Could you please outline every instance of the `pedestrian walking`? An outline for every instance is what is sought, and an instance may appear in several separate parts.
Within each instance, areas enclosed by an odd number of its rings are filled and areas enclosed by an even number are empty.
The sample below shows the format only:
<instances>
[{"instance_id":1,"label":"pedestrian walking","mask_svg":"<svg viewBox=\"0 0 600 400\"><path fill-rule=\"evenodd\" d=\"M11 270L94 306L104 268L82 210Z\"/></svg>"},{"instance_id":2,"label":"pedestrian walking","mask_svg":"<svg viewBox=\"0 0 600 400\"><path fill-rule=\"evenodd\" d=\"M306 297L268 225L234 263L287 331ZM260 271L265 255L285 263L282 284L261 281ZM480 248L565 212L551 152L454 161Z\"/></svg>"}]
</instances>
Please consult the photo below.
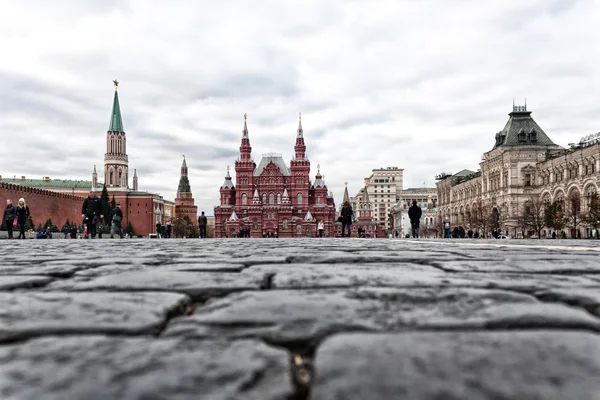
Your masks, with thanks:
<instances>
[{"instance_id":1,"label":"pedestrian walking","mask_svg":"<svg viewBox=\"0 0 600 400\"><path fill-rule=\"evenodd\" d=\"M323 237L324 231L324 224L322 220L319 220L317 224L317 229L319 237Z\"/></svg>"},{"instance_id":2,"label":"pedestrian walking","mask_svg":"<svg viewBox=\"0 0 600 400\"><path fill-rule=\"evenodd\" d=\"M411 231L413 238L419 238L419 232L420 220L422 216L422 210L418 205L417 200L413 200L412 205L409 209L408 214L410 220L411 226Z\"/></svg>"},{"instance_id":3,"label":"pedestrian walking","mask_svg":"<svg viewBox=\"0 0 600 400\"><path fill-rule=\"evenodd\" d=\"M8 239L13 239L13 228L16 221L16 215L17 217L16 209L13 205L10 199L7 199L2 221L5 225L7 229L8 235Z\"/></svg>"},{"instance_id":4,"label":"pedestrian walking","mask_svg":"<svg viewBox=\"0 0 600 400\"><path fill-rule=\"evenodd\" d=\"M122 222L123 215L119 203L117 203L111 214L111 223L110 238L113 239L116 232L122 240L123 237Z\"/></svg>"},{"instance_id":5,"label":"pedestrian walking","mask_svg":"<svg viewBox=\"0 0 600 400\"><path fill-rule=\"evenodd\" d=\"M347 228L348 237L351 237L351 228L353 216L353 210L349 202L345 201L341 211L342 225L342 237L344 237L344 232Z\"/></svg>"},{"instance_id":6,"label":"pedestrian walking","mask_svg":"<svg viewBox=\"0 0 600 400\"><path fill-rule=\"evenodd\" d=\"M161 238L161 226L162 226L160 222L156 223L156 232L157 238Z\"/></svg>"},{"instance_id":7,"label":"pedestrian walking","mask_svg":"<svg viewBox=\"0 0 600 400\"><path fill-rule=\"evenodd\" d=\"M444 222L444 238L451 238L451 227L450 222L447 218Z\"/></svg>"},{"instance_id":8,"label":"pedestrian walking","mask_svg":"<svg viewBox=\"0 0 600 400\"><path fill-rule=\"evenodd\" d=\"M200 238L206 238L207 216L206 218L205 214L203 210L198 218L199 234Z\"/></svg>"},{"instance_id":9,"label":"pedestrian walking","mask_svg":"<svg viewBox=\"0 0 600 400\"><path fill-rule=\"evenodd\" d=\"M16 210L16 214L17 224L19 228L19 234L18 239L26 239L25 234L25 225L30 215L29 209L25 202L24 198L20 198L17 205Z\"/></svg>"},{"instance_id":10,"label":"pedestrian walking","mask_svg":"<svg viewBox=\"0 0 600 400\"><path fill-rule=\"evenodd\" d=\"M88 197L84 201L82 207L82 217L86 221L88 237L94 239L96 236L97 225L100 219L103 218L101 207L100 198L98 198L93 190L91 190Z\"/></svg>"}]
</instances>

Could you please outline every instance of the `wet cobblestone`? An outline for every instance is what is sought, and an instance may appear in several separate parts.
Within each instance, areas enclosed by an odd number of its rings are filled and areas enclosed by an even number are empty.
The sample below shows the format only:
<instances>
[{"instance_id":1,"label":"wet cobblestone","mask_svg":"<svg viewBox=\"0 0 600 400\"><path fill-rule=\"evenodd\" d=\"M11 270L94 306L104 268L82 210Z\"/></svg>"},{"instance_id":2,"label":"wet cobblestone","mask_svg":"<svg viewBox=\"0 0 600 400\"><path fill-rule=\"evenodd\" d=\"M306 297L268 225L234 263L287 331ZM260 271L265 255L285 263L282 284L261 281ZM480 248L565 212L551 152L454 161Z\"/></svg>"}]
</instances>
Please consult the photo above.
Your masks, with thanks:
<instances>
[{"instance_id":1,"label":"wet cobblestone","mask_svg":"<svg viewBox=\"0 0 600 400\"><path fill-rule=\"evenodd\" d=\"M287 399L600 399L600 262L600 245L592 241L430 241L334 239L270 240L231 239L227 240L0 241L0 399Z\"/></svg>"}]
</instances>

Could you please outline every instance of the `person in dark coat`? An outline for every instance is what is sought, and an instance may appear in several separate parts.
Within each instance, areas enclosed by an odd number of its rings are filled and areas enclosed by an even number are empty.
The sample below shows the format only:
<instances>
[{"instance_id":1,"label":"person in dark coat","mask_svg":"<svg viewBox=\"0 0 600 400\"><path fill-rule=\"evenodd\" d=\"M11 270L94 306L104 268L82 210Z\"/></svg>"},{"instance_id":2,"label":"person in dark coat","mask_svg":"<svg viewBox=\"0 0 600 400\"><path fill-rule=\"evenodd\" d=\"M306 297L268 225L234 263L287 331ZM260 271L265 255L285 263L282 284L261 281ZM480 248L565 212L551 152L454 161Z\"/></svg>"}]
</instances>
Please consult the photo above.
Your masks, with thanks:
<instances>
[{"instance_id":1,"label":"person in dark coat","mask_svg":"<svg viewBox=\"0 0 600 400\"><path fill-rule=\"evenodd\" d=\"M344 237L344 232L347 228L348 237L351 237L351 228L353 216L353 210L349 202L345 201L341 211L342 227L342 237Z\"/></svg>"},{"instance_id":2,"label":"person in dark coat","mask_svg":"<svg viewBox=\"0 0 600 400\"><path fill-rule=\"evenodd\" d=\"M82 207L82 217L86 222L88 229L88 238L95 238L97 231L97 225L100 219L103 218L101 206L100 198L96 196L93 190L89 192L89 196L84 200Z\"/></svg>"},{"instance_id":3,"label":"person in dark coat","mask_svg":"<svg viewBox=\"0 0 600 400\"><path fill-rule=\"evenodd\" d=\"M2 223L6 226L8 233L8 239L13 239L13 225L17 216L16 207L13 206L11 200L7 198L7 204L4 211L3 216Z\"/></svg>"},{"instance_id":4,"label":"person in dark coat","mask_svg":"<svg viewBox=\"0 0 600 400\"><path fill-rule=\"evenodd\" d=\"M19 234L18 239L25 239L25 226L26 222L30 215L30 211L23 198L20 198L18 204L16 208L16 215L17 223L19 227Z\"/></svg>"},{"instance_id":5,"label":"person in dark coat","mask_svg":"<svg viewBox=\"0 0 600 400\"><path fill-rule=\"evenodd\" d=\"M123 216L121 208L119 203L117 203L111 214L111 224L110 239L114 238L114 234L117 233L121 239L123 238L122 221Z\"/></svg>"},{"instance_id":6,"label":"person in dark coat","mask_svg":"<svg viewBox=\"0 0 600 400\"><path fill-rule=\"evenodd\" d=\"M202 211L200 216L198 217L199 235L200 238L206 238L207 216L206 218L204 211Z\"/></svg>"},{"instance_id":7,"label":"person in dark coat","mask_svg":"<svg viewBox=\"0 0 600 400\"><path fill-rule=\"evenodd\" d=\"M408 214L410 221L411 225L411 229L413 238L419 238L419 231L420 221L422 214L421 208L417 205L417 201L413 199L412 205L409 209Z\"/></svg>"}]
</instances>

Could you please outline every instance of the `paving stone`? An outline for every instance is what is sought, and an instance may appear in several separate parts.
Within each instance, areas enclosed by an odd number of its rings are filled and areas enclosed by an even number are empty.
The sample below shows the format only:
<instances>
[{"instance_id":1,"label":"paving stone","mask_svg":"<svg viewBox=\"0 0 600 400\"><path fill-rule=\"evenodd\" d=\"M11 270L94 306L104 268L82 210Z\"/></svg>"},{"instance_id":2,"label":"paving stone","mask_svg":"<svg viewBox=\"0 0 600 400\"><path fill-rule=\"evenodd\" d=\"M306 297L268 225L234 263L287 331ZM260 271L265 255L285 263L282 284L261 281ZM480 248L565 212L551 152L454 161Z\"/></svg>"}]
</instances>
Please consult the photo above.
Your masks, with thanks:
<instances>
[{"instance_id":1,"label":"paving stone","mask_svg":"<svg viewBox=\"0 0 600 400\"><path fill-rule=\"evenodd\" d=\"M11 290L21 288L27 288L43 286L53 281L53 279L49 277L45 276L21 276L17 275L7 276L0 275L0 290Z\"/></svg>"},{"instance_id":2,"label":"paving stone","mask_svg":"<svg viewBox=\"0 0 600 400\"><path fill-rule=\"evenodd\" d=\"M182 309L189 301L188 297L180 294L156 292L140 293L111 293L101 292L79 293L55 292L38 293L24 292L0 293L0 302L2 309L0 316L0 342L50 334L88 333L115 333L130 334L157 333L167 320L169 314Z\"/></svg>"},{"instance_id":3,"label":"paving stone","mask_svg":"<svg viewBox=\"0 0 600 400\"><path fill-rule=\"evenodd\" d=\"M578 306L586 309L595 315L600 317L600 287L596 288L576 288L554 289L549 289L535 293L536 296L544 301L553 302L560 302Z\"/></svg>"},{"instance_id":4,"label":"paving stone","mask_svg":"<svg viewBox=\"0 0 600 400\"><path fill-rule=\"evenodd\" d=\"M436 260L433 264L445 270L453 272L517 272L551 274L585 274L596 273L600 274L600 263L598 263L598 255L581 255L577 257L577 263L573 263L572 257L558 256L540 255L533 255L529 254L524 256L514 257L514 256L503 259L499 257L495 260Z\"/></svg>"},{"instance_id":5,"label":"paving stone","mask_svg":"<svg viewBox=\"0 0 600 400\"><path fill-rule=\"evenodd\" d=\"M371 286L376 287L408 287L433 286L484 287L531 292L549 287L572 286L598 286L598 282L583 276L519 274L511 273L449 273L430 266L411 263L365 263L361 264L320 264L256 265L245 270L240 274L252 276L255 280L269 274L274 275L271 288L286 289L295 288L302 289L319 288Z\"/></svg>"},{"instance_id":6,"label":"paving stone","mask_svg":"<svg viewBox=\"0 0 600 400\"><path fill-rule=\"evenodd\" d=\"M138 271L124 272L112 275L101 276L85 280L70 280L58 282L49 286L47 290L74 291L118 291L122 292L141 291L163 291L185 293L197 301L202 301L211 297L219 297L232 292L247 290L259 290L263 277L257 275L249 276L236 273L222 273L218 274L206 272L163 271L157 270L140 270Z\"/></svg>"},{"instance_id":7,"label":"paving stone","mask_svg":"<svg viewBox=\"0 0 600 400\"><path fill-rule=\"evenodd\" d=\"M323 342L316 353L311 399L353 399L458 400L517 399L562 400L566 399L597 400L600 396L600 337L588 333L533 331L529 332L451 333L363 334L349 334L337 335Z\"/></svg>"},{"instance_id":8,"label":"paving stone","mask_svg":"<svg viewBox=\"0 0 600 400\"><path fill-rule=\"evenodd\" d=\"M199 399L221 400L232 399L265 400L287 399L294 391L290 369L290 356L286 351L269 347L258 341L248 340L232 342L172 340L165 339L102 337L66 337L42 338L19 344L0 347L0 393L3 399L38 400L118 399L123 400L154 399L171 399L176 400Z\"/></svg>"},{"instance_id":9,"label":"paving stone","mask_svg":"<svg viewBox=\"0 0 600 400\"><path fill-rule=\"evenodd\" d=\"M163 336L215 337L260 337L275 343L313 343L334 332L355 331L398 331L410 329L458 329L555 328L584 329L600 331L600 319L593 317L583 310L560 304L545 304L528 295L497 290L460 288L436 289L361 288L357 290L279 290L237 293L211 302L197 309L193 315L172 319Z\"/></svg>"},{"instance_id":10,"label":"paving stone","mask_svg":"<svg viewBox=\"0 0 600 400\"><path fill-rule=\"evenodd\" d=\"M77 278L91 278L114 275L119 273L136 271L149 272L211 272L215 273L240 272L247 266L241 264L218 262L213 263L189 262L178 262L171 264L154 265L140 264L135 265L121 264L104 265L100 267L78 271L75 274Z\"/></svg>"}]
</instances>

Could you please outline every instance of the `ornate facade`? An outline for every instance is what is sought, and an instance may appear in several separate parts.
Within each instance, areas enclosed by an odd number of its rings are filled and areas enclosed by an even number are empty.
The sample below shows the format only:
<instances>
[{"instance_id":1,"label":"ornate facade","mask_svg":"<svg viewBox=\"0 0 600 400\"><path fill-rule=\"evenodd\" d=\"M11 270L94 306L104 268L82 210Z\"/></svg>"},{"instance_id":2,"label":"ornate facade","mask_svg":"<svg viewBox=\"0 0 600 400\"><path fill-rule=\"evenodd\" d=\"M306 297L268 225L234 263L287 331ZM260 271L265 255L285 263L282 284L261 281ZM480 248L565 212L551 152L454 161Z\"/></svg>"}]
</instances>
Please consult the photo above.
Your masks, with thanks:
<instances>
[{"instance_id":1,"label":"ornate facade","mask_svg":"<svg viewBox=\"0 0 600 400\"><path fill-rule=\"evenodd\" d=\"M319 168L313 184L310 179L310 162L306 157L306 149L301 121L299 121L294 150L295 155L288 167L280 154L270 153L264 154L258 166L252 158L252 153L245 115L239 157L235 163L236 185L233 184L228 168L224 183L220 189L220 205L215 208L215 237L235 237L242 231L249 230L251 237L273 236L278 237L308 237L316 235L317 223L320 219L324 224L325 236L333 236L334 229L335 207L333 196L329 193Z\"/></svg>"},{"instance_id":2,"label":"ornate facade","mask_svg":"<svg viewBox=\"0 0 600 400\"><path fill-rule=\"evenodd\" d=\"M540 196L547 205L555 201L561 203L572 196L581 198L581 213L586 211L592 193L597 193L600 182L600 144L598 134L585 137L577 144L572 144L568 150L555 144L531 117L531 111L527 111L526 106L514 106L506 126L495 135L495 143L493 149L484 154L478 171L463 170L456 174L441 173L438 177L437 187L439 203L438 219L440 226L444 220L449 220L453 226L461 225L466 228L472 228L474 214L489 210L491 217L490 229L496 229L511 235L516 235L520 232L519 217L527 201ZM567 236L575 235L582 236L580 232L570 232L564 231Z\"/></svg>"}]
</instances>

